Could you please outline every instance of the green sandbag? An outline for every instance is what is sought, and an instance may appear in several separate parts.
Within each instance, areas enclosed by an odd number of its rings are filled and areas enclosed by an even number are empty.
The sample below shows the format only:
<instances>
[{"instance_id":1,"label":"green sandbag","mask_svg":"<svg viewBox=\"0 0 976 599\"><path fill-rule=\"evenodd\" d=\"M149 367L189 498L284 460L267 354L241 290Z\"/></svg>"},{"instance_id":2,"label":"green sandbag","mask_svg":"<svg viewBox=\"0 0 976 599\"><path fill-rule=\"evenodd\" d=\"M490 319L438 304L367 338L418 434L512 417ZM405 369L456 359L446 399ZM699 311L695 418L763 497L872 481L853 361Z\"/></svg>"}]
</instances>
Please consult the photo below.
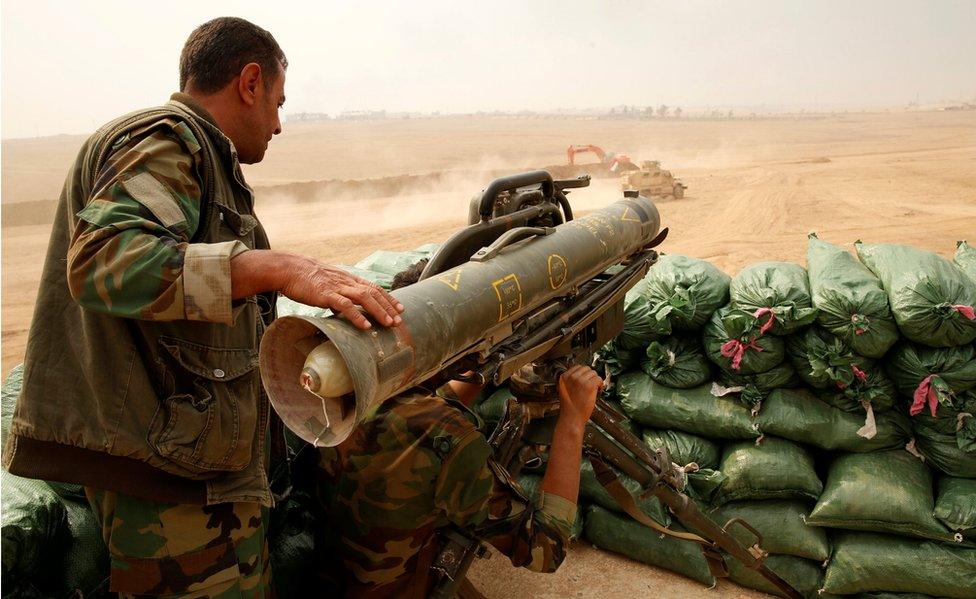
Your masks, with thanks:
<instances>
[{"instance_id":1,"label":"green sandbag","mask_svg":"<svg viewBox=\"0 0 976 599\"><path fill-rule=\"evenodd\" d=\"M680 431L645 429L642 436L644 443L653 450L663 447L667 448L674 463L684 466L693 462L698 464L701 469L717 469L719 464L721 453L719 445L708 439Z\"/></svg>"},{"instance_id":2,"label":"green sandbag","mask_svg":"<svg viewBox=\"0 0 976 599\"><path fill-rule=\"evenodd\" d=\"M823 573L820 562L789 555L771 555L766 559L765 564L804 597L808 599L817 599ZM731 580L743 586L774 595L785 597L772 583L753 570L730 557L726 557Z\"/></svg>"},{"instance_id":3,"label":"green sandbag","mask_svg":"<svg viewBox=\"0 0 976 599\"><path fill-rule=\"evenodd\" d=\"M813 458L800 446L784 439L764 437L759 444L749 441L733 443L726 446L719 469L727 478L714 499L716 506L727 502L748 499L817 499L824 487L815 472Z\"/></svg>"},{"instance_id":4,"label":"green sandbag","mask_svg":"<svg viewBox=\"0 0 976 599\"><path fill-rule=\"evenodd\" d=\"M768 371L783 362L785 355L785 343L783 339L769 334L760 334L760 324L750 314L726 306L715 312L703 329L703 345L707 357L725 371L737 374L755 374Z\"/></svg>"},{"instance_id":5,"label":"green sandbag","mask_svg":"<svg viewBox=\"0 0 976 599\"><path fill-rule=\"evenodd\" d=\"M430 258L432 252L422 251L404 251L400 252L384 250L377 250L354 265L358 269L393 276L415 264L421 260Z\"/></svg>"},{"instance_id":6,"label":"green sandbag","mask_svg":"<svg viewBox=\"0 0 976 599\"><path fill-rule=\"evenodd\" d=\"M648 302L652 317L652 326L659 335L670 335L676 331L699 331L715 311L728 302L730 277L706 261L681 255L662 255L643 280L642 293Z\"/></svg>"},{"instance_id":7,"label":"green sandbag","mask_svg":"<svg viewBox=\"0 0 976 599\"><path fill-rule=\"evenodd\" d=\"M732 280L730 286L731 305L752 314L764 309L771 309L775 317L770 332L775 335L785 335L793 333L815 321L817 317L817 310L812 306L810 288L806 270L801 265L785 262L759 262L742 269ZM765 323L770 316L758 316L760 322Z\"/></svg>"},{"instance_id":8,"label":"green sandbag","mask_svg":"<svg viewBox=\"0 0 976 599\"><path fill-rule=\"evenodd\" d=\"M802 332L790 337L787 342L787 354L801 379L812 387L822 389L846 388L853 385L858 379L858 372L863 372L873 361L856 354L837 337L823 329L813 326Z\"/></svg>"},{"instance_id":9,"label":"green sandbag","mask_svg":"<svg viewBox=\"0 0 976 599\"><path fill-rule=\"evenodd\" d=\"M916 448L925 458L929 465L950 476L966 478L976 478L976 450L973 446L976 435L976 412L960 412L954 417L942 410L939 418L933 418L926 414L920 414L912 419ZM963 425L958 432L944 432L947 427L953 427Z\"/></svg>"},{"instance_id":10,"label":"green sandbag","mask_svg":"<svg viewBox=\"0 0 976 599\"><path fill-rule=\"evenodd\" d=\"M715 585L715 580L709 570L707 562L700 550L698 544L663 536L623 515L618 515L598 506L591 506L586 517L584 532L585 538L600 548L617 553L638 561L670 570L688 577L708 586ZM671 527L677 530L682 530L675 526Z\"/></svg>"},{"instance_id":11,"label":"green sandbag","mask_svg":"<svg viewBox=\"0 0 976 599\"><path fill-rule=\"evenodd\" d=\"M971 280L976 281L976 249L965 241L958 241L954 258L954 262Z\"/></svg>"},{"instance_id":12,"label":"green sandbag","mask_svg":"<svg viewBox=\"0 0 976 599\"><path fill-rule=\"evenodd\" d=\"M638 368L645 355L643 348L631 349L622 349L616 339L603 346L596 354L594 369L603 376L614 378L624 372Z\"/></svg>"},{"instance_id":13,"label":"green sandbag","mask_svg":"<svg viewBox=\"0 0 976 599\"><path fill-rule=\"evenodd\" d=\"M532 474L520 474L518 481L520 485L530 499L534 499L538 497L539 489L542 479L542 475ZM581 537L583 529L585 517L585 512L581 503L577 508L577 514L571 532L570 538L574 540Z\"/></svg>"},{"instance_id":14,"label":"green sandbag","mask_svg":"<svg viewBox=\"0 0 976 599\"><path fill-rule=\"evenodd\" d=\"M870 404L872 409L875 413L889 410L895 405L897 398L897 392L894 384L878 363L866 366L863 370L865 375L864 379L856 379L854 384L843 389L822 391L818 393L818 397L829 405L847 412L856 413L863 413L867 410L862 402Z\"/></svg>"},{"instance_id":15,"label":"green sandbag","mask_svg":"<svg viewBox=\"0 0 976 599\"><path fill-rule=\"evenodd\" d=\"M964 391L976 387L976 345L966 345L949 348L931 348L908 342L902 342L895 346L886 359L887 370L899 393L906 398L912 399L917 392L927 396L930 389L942 406L954 407L957 395Z\"/></svg>"},{"instance_id":16,"label":"green sandbag","mask_svg":"<svg viewBox=\"0 0 976 599\"><path fill-rule=\"evenodd\" d=\"M654 329L650 303L643 294L646 283L642 280L627 292L624 299L624 321L622 331L614 340L618 348L625 350L643 349L660 336Z\"/></svg>"},{"instance_id":17,"label":"green sandbag","mask_svg":"<svg viewBox=\"0 0 976 599\"><path fill-rule=\"evenodd\" d=\"M107 593L108 589L110 560L107 548L104 543L100 526L87 501L63 500L67 518L67 526L70 538L63 564L60 569L63 588L62 596L94 597Z\"/></svg>"},{"instance_id":18,"label":"green sandbag","mask_svg":"<svg viewBox=\"0 0 976 599\"><path fill-rule=\"evenodd\" d=\"M930 594L934 596L964 599L976 596L976 549L932 541L920 541L916 539L873 533L838 531L833 538L833 554L825 575L823 585L825 592L844 595L880 591Z\"/></svg>"},{"instance_id":19,"label":"green sandbag","mask_svg":"<svg viewBox=\"0 0 976 599\"><path fill-rule=\"evenodd\" d=\"M712 388L712 394L718 397L724 397L737 400L750 409L751 413L755 415L759 413L763 402L768 397L772 390L779 388L793 388L800 385L800 380L791 364L786 361L768 371L761 373L750 375L731 374L720 370L716 381Z\"/></svg>"},{"instance_id":20,"label":"green sandbag","mask_svg":"<svg viewBox=\"0 0 976 599\"><path fill-rule=\"evenodd\" d=\"M937 495L933 515L941 521L950 529L960 533L969 538L976 538L976 479L969 479L944 476L939 479Z\"/></svg>"},{"instance_id":21,"label":"green sandbag","mask_svg":"<svg viewBox=\"0 0 976 599\"><path fill-rule=\"evenodd\" d=\"M303 491L293 491L283 500L279 500L271 512L268 527L268 547L276 595L280 597L293 597L308 596L308 582L316 577L318 566L315 549L316 522L314 517L315 501L311 495Z\"/></svg>"},{"instance_id":22,"label":"green sandbag","mask_svg":"<svg viewBox=\"0 0 976 599\"><path fill-rule=\"evenodd\" d=\"M889 298L890 308L902 335L915 342L934 347L949 347L969 343L976 339L976 316L969 318L976 303L976 282L968 278L958 267L934 253L903 245L855 243L860 261L879 277Z\"/></svg>"},{"instance_id":23,"label":"green sandbag","mask_svg":"<svg viewBox=\"0 0 976 599\"><path fill-rule=\"evenodd\" d=\"M803 389L778 389L771 393L755 422L762 432L828 450L837 450L849 452L867 452L904 447L911 435L911 424L906 416L895 410L890 410L876 415L876 434L870 439L857 435L864 425L864 416L846 412L830 406Z\"/></svg>"},{"instance_id":24,"label":"green sandbag","mask_svg":"<svg viewBox=\"0 0 976 599\"><path fill-rule=\"evenodd\" d=\"M763 538L762 548L772 554L784 554L823 562L829 557L830 547L826 533L823 529L807 525L804 520L810 512L805 502L796 500L765 500L763 501L736 501L718 508L709 514L712 520L723 527L731 518L741 518L758 531ZM756 541L751 533L739 526L733 526L730 530L737 539L747 547Z\"/></svg>"},{"instance_id":25,"label":"green sandbag","mask_svg":"<svg viewBox=\"0 0 976 599\"><path fill-rule=\"evenodd\" d=\"M839 338L859 355L871 358L881 358L898 338L898 331L888 303L888 299L880 280L851 254L839 247L811 236L808 242L807 263L813 306L819 310L818 323L825 329Z\"/></svg>"},{"instance_id":26,"label":"green sandbag","mask_svg":"<svg viewBox=\"0 0 976 599\"><path fill-rule=\"evenodd\" d=\"M653 342L647 347L645 359L641 362L641 369L655 381L668 387L685 389L697 386L711 380L711 363L705 356L698 338L674 336Z\"/></svg>"},{"instance_id":27,"label":"green sandbag","mask_svg":"<svg viewBox=\"0 0 976 599\"><path fill-rule=\"evenodd\" d=\"M932 473L918 458L903 449L865 454L844 454L834 460L830 466L824 491L807 521L816 526L898 534L938 540L953 541L954 535L932 516L934 506Z\"/></svg>"},{"instance_id":28,"label":"green sandbag","mask_svg":"<svg viewBox=\"0 0 976 599\"><path fill-rule=\"evenodd\" d=\"M23 376L24 364L19 364L13 368L4 381L0 390L0 443L5 443L10 427L17 399L20 393L23 381Z\"/></svg>"},{"instance_id":29,"label":"green sandbag","mask_svg":"<svg viewBox=\"0 0 976 599\"><path fill-rule=\"evenodd\" d=\"M605 508L617 512L622 512L621 508L613 498L598 481L590 461L584 458L581 463L580 478L580 497ZM639 508L654 520L664 526L670 526L671 518L669 513L657 497L652 496L644 499L640 499L641 488L638 482L622 474L617 472L618 479L634 498Z\"/></svg>"},{"instance_id":30,"label":"green sandbag","mask_svg":"<svg viewBox=\"0 0 976 599\"><path fill-rule=\"evenodd\" d=\"M475 403L473 410L484 422L487 430L490 433L501 419L504 415L508 401L514 397L507 386L499 388L485 398Z\"/></svg>"},{"instance_id":31,"label":"green sandbag","mask_svg":"<svg viewBox=\"0 0 976 599\"><path fill-rule=\"evenodd\" d=\"M5 470L0 470L0 487L2 494L0 501L0 544L3 548L0 558L3 585L15 585L18 580L26 580L36 576L44 578L56 576L55 564L59 564L65 547L61 539L65 535L67 524L65 508L59 496L43 481L14 476Z\"/></svg>"},{"instance_id":32,"label":"green sandbag","mask_svg":"<svg viewBox=\"0 0 976 599\"><path fill-rule=\"evenodd\" d=\"M641 425L654 428L675 429L713 439L748 439L760 436L759 431L752 421L748 409L736 401L714 397L708 384L686 390L672 389L658 384L642 372L632 372L622 375L617 382L617 391L624 413Z\"/></svg>"}]
</instances>

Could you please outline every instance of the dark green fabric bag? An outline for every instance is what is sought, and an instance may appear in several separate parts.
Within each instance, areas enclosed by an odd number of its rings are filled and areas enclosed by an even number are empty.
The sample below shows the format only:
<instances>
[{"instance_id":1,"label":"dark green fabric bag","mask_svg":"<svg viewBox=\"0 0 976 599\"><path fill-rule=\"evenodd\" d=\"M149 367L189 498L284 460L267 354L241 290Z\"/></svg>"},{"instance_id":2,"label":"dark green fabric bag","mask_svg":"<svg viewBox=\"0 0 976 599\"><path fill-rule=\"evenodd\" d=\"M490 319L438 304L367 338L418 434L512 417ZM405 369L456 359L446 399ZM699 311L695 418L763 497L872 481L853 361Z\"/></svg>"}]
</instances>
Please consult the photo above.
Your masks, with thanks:
<instances>
[{"instance_id":1,"label":"dark green fabric bag","mask_svg":"<svg viewBox=\"0 0 976 599\"><path fill-rule=\"evenodd\" d=\"M18 582L35 578L56 580L59 574L58 570L65 547L64 542L67 531L67 522L65 508L59 496L43 481L18 477L10 474L5 470L0 470L0 486L2 493L0 500L0 563L2 567L0 574L4 586L16 586Z\"/></svg>"},{"instance_id":2,"label":"dark green fabric bag","mask_svg":"<svg viewBox=\"0 0 976 599\"><path fill-rule=\"evenodd\" d=\"M670 453L673 462L682 466L694 462L704 469L714 469L718 468L721 455L721 450L718 444L708 439L692 434L674 430L666 430L644 429L643 434L643 441L653 450L663 447L667 448Z\"/></svg>"},{"instance_id":3,"label":"dark green fabric bag","mask_svg":"<svg viewBox=\"0 0 976 599\"><path fill-rule=\"evenodd\" d=\"M976 549L932 541L920 541L916 539L873 533L838 531L833 537L833 554L825 575L823 586L825 592L844 595L880 591L911 593L924 593L936 596L962 599L976 597Z\"/></svg>"},{"instance_id":4,"label":"dark green fabric bag","mask_svg":"<svg viewBox=\"0 0 976 599\"><path fill-rule=\"evenodd\" d=\"M684 336L675 336L652 342L647 348L644 359L641 364L641 369L655 381L668 387L685 389L697 386L711 380L711 363L705 356L698 338Z\"/></svg>"},{"instance_id":5,"label":"dark green fabric bag","mask_svg":"<svg viewBox=\"0 0 976 599\"><path fill-rule=\"evenodd\" d=\"M859 374L875 362L856 354L837 337L817 326L813 326L787 339L787 354L801 379L812 387L820 389L840 389L852 386L859 381Z\"/></svg>"},{"instance_id":6,"label":"dark green fabric bag","mask_svg":"<svg viewBox=\"0 0 976 599\"><path fill-rule=\"evenodd\" d=\"M387 275L391 278L423 259L429 259L438 246L432 245L410 251L399 251L377 250L354 265L356 269Z\"/></svg>"},{"instance_id":7,"label":"dark green fabric bag","mask_svg":"<svg viewBox=\"0 0 976 599\"><path fill-rule=\"evenodd\" d=\"M882 282L889 299L890 308L902 335L915 342L934 347L948 347L969 343L976 339L976 316L972 311L976 305L976 282L968 278L958 267L934 253L903 245L855 243L859 258Z\"/></svg>"},{"instance_id":8,"label":"dark green fabric bag","mask_svg":"<svg viewBox=\"0 0 976 599\"><path fill-rule=\"evenodd\" d=\"M765 564L788 583L806 599L817 599L823 572L820 562L789 555L771 555L766 559ZM781 597L785 596L775 586L753 570L743 565L732 557L727 557L726 562L729 567L731 580L743 586Z\"/></svg>"},{"instance_id":9,"label":"dark green fabric bag","mask_svg":"<svg viewBox=\"0 0 976 599\"><path fill-rule=\"evenodd\" d=\"M659 335L670 335L676 331L699 331L715 311L728 302L730 277L706 261L681 255L662 255L643 280L642 293L648 302L652 317L652 326Z\"/></svg>"},{"instance_id":10,"label":"dark green fabric bag","mask_svg":"<svg viewBox=\"0 0 976 599\"><path fill-rule=\"evenodd\" d=\"M769 334L760 334L761 324L748 313L725 306L715 312L703 329L703 347L708 358L726 372L737 374L755 374L768 371L782 363L785 357L785 343L783 339Z\"/></svg>"},{"instance_id":11,"label":"dark green fabric bag","mask_svg":"<svg viewBox=\"0 0 976 599\"><path fill-rule=\"evenodd\" d=\"M867 452L904 447L911 435L911 424L906 416L895 410L890 410L876 415L876 434L870 439L857 435L864 425L864 418L860 415L846 412L830 406L803 389L779 389L773 391L765 402L756 422L762 432L828 450L837 450L851 452Z\"/></svg>"},{"instance_id":12,"label":"dark green fabric bag","mask_svg":"<svg viewBox=\"0 0 976 599\"><path fill-rule=\"evenodd\" d=\"M954 535L932 516L934 506L932 473L918 458L903 449L865 454L848 454L839 456L830 466L824 491L807 521L816 526L898 534L952 542Z\"/></svg>"},{"instance_id":13,"label":"dark green fabric bag","mask_svg":"<svg viewBox=\"0 0 976 599\"><path fill-rule=\"evenodd\" d=\"M708 384L686 390L672 389L658 384L641 371L623 374L618 380L616 390L625 414L643 426L661 429L675 429L713 439L746 439L759 437L760 433L751 420L749 410L738 402L714 397Z\"/></svg>"},{"instance_id":14,"label":"dark green fabric bag","mask_svg":"<svg viewBox=\"0 0 976 599\"><path fill-rule=\"evenodd\" d=\"M626 371L638 369L641 361L646 357L644 348L632 349L622 349L616 340L612 340L597 351L595 369L601 376L611 375L612 379Z\"/></svg>"},{"instance_id":15,"label":"dark green fabric bag","mask_svg":"<svg viewBox=\"0 0 976 599\"><path fill-rule=\"evenodd\" d=\"M588 459L584 458L581 463L580 478L580 497L610 510L622 513L622 509L609 493L604 488L597 479L592 466ZM639 508L654 520L664 526L669 526L671 522L670 514L657 497L640 498L641 487L635 480L617 471L618 479L634 498Z\"/></svg>"},{"instance_id":16,"label":"dark green fabric bag","mask_svg":"<svg viewBox=\"0 0 976 599\"><path fill-rule=\"evenodd\" d=\"M537 498L542 479L542 475L534 474L523 474L519 476L518 481L520 485L526 493L529 498ZM585 511L582 504L578 504L577 513L575 521L572 528L570 538L573 540L580 538L583 530L585 517Z\"/></svg>"},{"instance_id":17,"label":"dark green fabric bag","mask_svg":"<svg viewBox=\"0 0 976 599\"><path fill-rule=\"evenodd\" d=\"M929 401L929 393L941 405L951 408L956 407L956 396L962 392L976 387L976 347L969 345L947 348L931 348L908 342L902 342L895 346L886 358L887 371L900 394L909 399L914 399L917 394Z\"/></svg>"},{"instance_id":18,"label":"dark green fabric bag","mask_svg":"<svg viewBox=\"0 0 976 599\"><path fill-rule=\"evenodd\" d=\"M590 506L585 519L584 537L597 547L620 554L638 561L670 570L709 586L715 585L715 580L709 570L707 562L702 554L698 544L663 536L623 515L618 515L598 506ZM683 530L673 525L674 530Z\"/></svg>"},{"instance_id":19,"label":"dark green fabric bag","mask_svg":"<svg viewBox=\"0 0 976 599\"><path fill-rule=\"evenodd\" d=\"M911 418L917 448L932 466L951 476L970 478L976 478L976 391L972 389L955 395L948 393L949 402L940 404L931 391L925 399L927 405L923 410ZM932 408L936 410L936 417L931 416Z\"/></svg>"},{"instance_id":20,"label":"dark green fabric bag","mask_svg":"<svg viewBox=\"0 0 976 599\"><path fill-rule=\"evenodd\" d=\"M67 529L70 537L65 557L60 569L63 589L62 595L88 598L107 594L108 590L110 563L108 551L103 540L101 528L87 501L74 501L66 499L63 503L66 514Z\"/></svg>"},{"instance_id":21,"label":"dark green fabric bag","mask_svg":"<svg viewBox=\"0 0 976 599\"><path fill-rule=\"evenodd\" d=\"M504 415L508 400L514 398L508 387L504 386L499 388L483 399L474 404L473 410L484 422L486 426L486 431L489 435L491 432Z\"/></svg>"},{"instance_id":22,"label":"dark green fabric bag","mask_svg":"<svg viewBox=\"0 0 976 599\"><path fill-rule=\"evenodd\" d=\"M828 390L817 393L818 397L829 405L847 412L863 414L866 410L863 402L870 404L874 412L883 412L890 409L895 405L897 398L897 392L893 382L885 373L880 364L867 365L863 370L865 375L864 379L857 379L851 386L838 390Z\"/></svg>"},{"instance_id":23,"label":"dark green fabric bag","mask_svg":"<svg viewBox=\"0 0 976 599\"><path fill-rule=\"evenodd\" d=\"M809 508L806 502L797 500L775 500L730 502L709 514L713 521L723 527L731 518L741 518L756 529L763 537L762 548L772 554L784 554L817 561L821 563L829 557L830 547L826 530L806 524L805 519L809 513ZM734 526L730 529L739 541L748 546L755 542L751 534L740 527Z\"/></svg>"},{"instance_id":24,"label":"dark green fabric bag","mask_svg":"<svg viewBox=\"0 0 976 599\"><path fill-rule=\"evenodd\" d=\"M850 253L839 247L811 236L808 242L807 263L813 306L819 310L818 323L825 329L839 338L859 355L880 359L898 338L898 331L888 303L888 299L880 280Z\"/></svg>"},{"instance_id":25,"label":"dark green fabric bag","mask_svg":"<svg viewBox=\"0 0 976 599\"><path fill-rule=\"evenodd\" d=\"M754 316L761 323L766 323L770 317L756 312L770 309L775 317L770 332L775 335L785 335L793 333L815 321L817 317L817 311L812 305L810 288L806 270L801 265L785 262L759 262L743 268L732 280L730 286L731 307L743 310Z\"/></svg>"},{"instance_id":26,"label":"dark green fabric bag","mask_svg":"<svg viewBox=\"0 0 976 599\"><path fill-rule=\"evenodd\" d=\"M971 280L976 281L976 249L965 241L958 241L954 261L955 263Z\"/></svg>"},{"instance_id":27,"label":"dark green fabric bag","mask_svg":"<svg viewBox=\"0 0 976 599\"><path fill-rule=\"evenodd\" d=\"M633 350L637 349L642 351L653 341L661 336L654 328L653 313L649 302L643 294L646 284L643 279L638 284L628 291L624 299L624 320L622 332L614 339L617 348L625 350Z\"/></svg>"},{"instance_id":28,"label":"dark green fabric bag","mask_svg":"<svg viewBox=\"0 0 976 599\"><path fill-rule=\"evenodd\" d=\"M968 538L976 538L976 479L969 479L944 476L938 480L937 497L933 514L950 529L961 533Z\"/></svg>"},{"instance_id":29,"label":"dark green fabric bag","mask_svg":"<svg viewBox=\"0 0 976 599\"><path fill-rule=\"evenodd\" d=\"M712 394L718 397L724 397L737 400L750 409L751 413L755 415L759 413L763 402L768 397L772 390L779 388L793 388L802 384L794 368L789 362L785 362L768 371L761 373L750 375L731 374L724 371L719 371L716 383L712 387Z\"/></svg>"},{"instance_id":30,"label":"dark green fabric bag","mask_svg":"<svg viewBox=\"0 0 976 599\"><path fill-rule=\"evenodd\" d=\"M824 488L815 471L813 459L801 446L786 440L773 437L764 437L758 445L751 441L732 443L725 447L719 470L727 477L714 499L716 506L733 501L749 499L805 499L816 500Z\"/></svg>"}]
</instances>

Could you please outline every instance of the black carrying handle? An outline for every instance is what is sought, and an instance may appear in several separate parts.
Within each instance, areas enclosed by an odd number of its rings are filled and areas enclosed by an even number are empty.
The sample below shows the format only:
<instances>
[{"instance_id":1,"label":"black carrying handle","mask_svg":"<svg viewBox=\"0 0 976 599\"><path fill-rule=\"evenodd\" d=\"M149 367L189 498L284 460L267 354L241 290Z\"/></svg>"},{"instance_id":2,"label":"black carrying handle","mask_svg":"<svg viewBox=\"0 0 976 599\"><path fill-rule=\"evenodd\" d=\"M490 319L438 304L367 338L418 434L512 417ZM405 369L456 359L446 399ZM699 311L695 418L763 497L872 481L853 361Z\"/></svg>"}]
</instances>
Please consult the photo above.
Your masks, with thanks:
<instances>
[{"instance_id":1,"label":"black carrying handle","mask_svg":"<svg viewBox=\"0 0 976 599\"><path fill-rule=\"evenodd\" d=\"M482 195L479 207L479 214L483 222L489 220L492 216L496 198L501 192L508 191L531 185L541 184L544 197L551 199L554 195L555 186L550 172L543 170L537 170L495 179L487 186Z\"/></svg>"}]
</instances>

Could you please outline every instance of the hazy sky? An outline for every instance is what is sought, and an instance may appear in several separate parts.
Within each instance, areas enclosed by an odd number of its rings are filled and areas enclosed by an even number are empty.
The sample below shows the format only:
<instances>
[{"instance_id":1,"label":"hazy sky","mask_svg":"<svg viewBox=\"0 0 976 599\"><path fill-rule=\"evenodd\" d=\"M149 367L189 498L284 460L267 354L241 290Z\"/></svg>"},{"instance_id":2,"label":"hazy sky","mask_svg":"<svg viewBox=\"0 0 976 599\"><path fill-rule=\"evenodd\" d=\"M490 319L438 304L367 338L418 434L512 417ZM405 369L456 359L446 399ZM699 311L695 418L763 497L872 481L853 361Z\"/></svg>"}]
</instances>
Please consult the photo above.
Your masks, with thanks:
<instances>
[{"instance_id":1,"label":"hazy sky","mask_svg":"<svg viewBox=\"0 0 976 599\"><path fill-rule=\"evenodd\" d=\"M122 112L163 102L178 85L178 54L191 29L220 14L243 16L273 32L289 58L286 112L371 109L461 112L479 110L665 104L689 107L797 106L816 107L903 105L918 96L922 103L976 98L976 1L707 1L462 1L246 2L169 0L165 2L4 0L2 4L2 137L12 137L87 132Z\"/></svg>"}]
</instances>

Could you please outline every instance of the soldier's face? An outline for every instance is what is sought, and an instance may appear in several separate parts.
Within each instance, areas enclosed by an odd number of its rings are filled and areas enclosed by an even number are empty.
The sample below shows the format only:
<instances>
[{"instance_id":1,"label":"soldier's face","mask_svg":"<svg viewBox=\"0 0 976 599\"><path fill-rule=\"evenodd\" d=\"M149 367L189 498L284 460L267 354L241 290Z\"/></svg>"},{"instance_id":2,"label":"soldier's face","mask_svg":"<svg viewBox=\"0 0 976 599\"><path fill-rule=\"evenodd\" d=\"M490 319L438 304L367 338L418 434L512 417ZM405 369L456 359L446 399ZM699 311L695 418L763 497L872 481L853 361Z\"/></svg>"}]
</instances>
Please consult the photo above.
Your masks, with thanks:
<instances>
[{"instance_id":1,"label":"soldier's face","mask_svg":"<svg viewBox=\"0 0 976 599\"><path fill-rule=\"evenodd\" d=\"M246 164L258 163L262 160L273 136L281 132L280 112L285 100L285 72L282 68L274 77L273 81L268 85L261 84L255 87L255 97L249 130L251 134L245 147L239 145L238 149L240 162Z\"/></svg>"}]
</instances>

